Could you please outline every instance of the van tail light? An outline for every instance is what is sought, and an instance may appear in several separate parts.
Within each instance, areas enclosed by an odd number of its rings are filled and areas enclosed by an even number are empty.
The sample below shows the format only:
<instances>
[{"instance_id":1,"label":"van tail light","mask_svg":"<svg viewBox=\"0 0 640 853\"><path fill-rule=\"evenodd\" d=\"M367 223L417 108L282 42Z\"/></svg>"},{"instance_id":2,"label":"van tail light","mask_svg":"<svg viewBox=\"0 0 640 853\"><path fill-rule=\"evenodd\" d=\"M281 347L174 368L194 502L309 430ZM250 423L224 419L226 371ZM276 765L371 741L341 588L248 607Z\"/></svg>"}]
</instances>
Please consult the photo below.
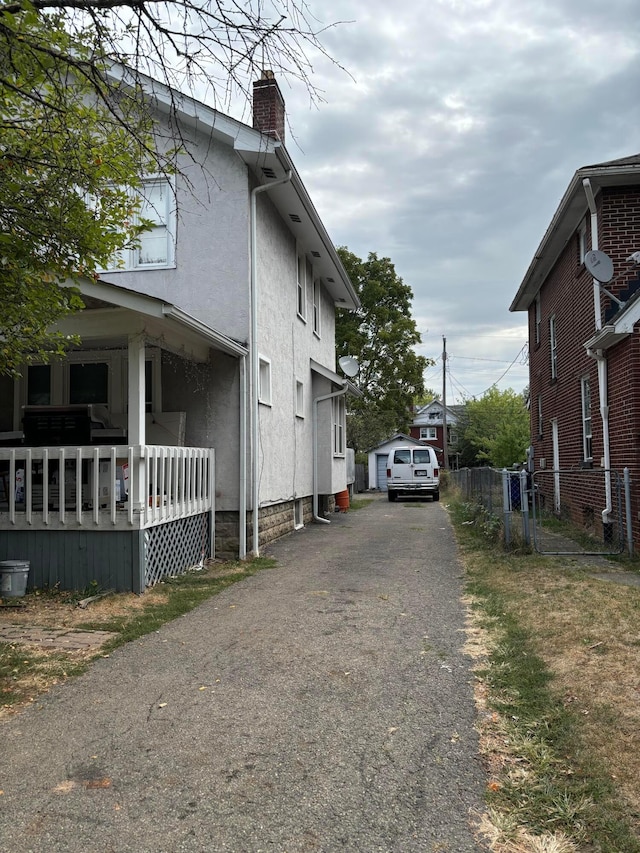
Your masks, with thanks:
<instances>
[{"instance_id":1,"label":"van tail light","mask_svg":"<svg viewBox=\"0 0 640 853\"><path fill-rule=\"evenodd\" d=\"M391 476L391 470L392 469L388 468L386 470L386 475L389 479Z\"/></svg>"},{"instance_id":2,"label":"van tail light","mask_svg":"<svg viewBox=\"0 0 640 853\"><path fill-rule=\"evenodd\" d=\"M438 468L434 468L433 471L433 475L434 477L438 477L439 475L439 470Z\"/></svg>"}]
</instances>

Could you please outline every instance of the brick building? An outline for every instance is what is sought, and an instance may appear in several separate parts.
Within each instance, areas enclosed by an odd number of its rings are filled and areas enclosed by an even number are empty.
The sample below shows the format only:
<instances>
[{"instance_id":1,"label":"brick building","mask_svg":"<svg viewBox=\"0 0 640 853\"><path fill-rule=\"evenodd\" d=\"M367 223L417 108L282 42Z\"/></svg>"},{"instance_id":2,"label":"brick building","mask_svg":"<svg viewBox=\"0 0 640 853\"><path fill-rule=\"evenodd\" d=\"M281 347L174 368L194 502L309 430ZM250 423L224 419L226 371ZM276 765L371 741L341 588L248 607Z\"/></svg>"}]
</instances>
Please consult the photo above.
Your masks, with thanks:
<instances>
[{"instance_id":1,"label":"brick building","mask_svg":"<svg viewBox=\"0 0 640 853\"><path fill-rule=\"evenodd\" d=\"M545 507L605 539L621 533L622 524L617 490L618 474L629 468L632 485L632 517L636 544L640 542L640 382L640 265L631 256L640 249L640 154L576 170L509 309L528 312L530 364L531 433L535 476ZM594 261L607 260L593 251L605 253L614 264L610 281L598 282L592 274Z\"/></svg>"},{"instance_id":2,"label":"brick building","mask_svg":"<svg viewBox=\"0 0 640 853\"><path fill-rule=\"evenodd\" d=\"M424 443L434 447L441 465L443 465L445 413L443 405L440 400L435 399L418 409L415 415L410 428L410 436ZM459 447L457 426L459 417L463 406L446 406L447 447L447 467L454 470L458 468Z\"/></svg>"}]
</instances>

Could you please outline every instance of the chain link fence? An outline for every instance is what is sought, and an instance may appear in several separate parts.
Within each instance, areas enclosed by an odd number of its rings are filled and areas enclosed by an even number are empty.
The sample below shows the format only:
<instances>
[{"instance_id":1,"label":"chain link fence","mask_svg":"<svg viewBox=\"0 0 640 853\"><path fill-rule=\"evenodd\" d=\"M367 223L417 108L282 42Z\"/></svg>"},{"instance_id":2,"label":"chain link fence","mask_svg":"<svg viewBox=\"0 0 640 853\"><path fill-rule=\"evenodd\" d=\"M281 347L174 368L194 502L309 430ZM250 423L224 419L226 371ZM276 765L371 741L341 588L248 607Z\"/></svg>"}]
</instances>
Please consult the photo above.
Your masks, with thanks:
<instances>
[{"instance_id":1,"label":"chain link fence","mask_svg":"<svg viewBox=\"0 0 640 853\"><path fill-rule=\"evenodd\" d=\"M634 550L630 501L630 484L628 468L621 477L617 472L602 470L553 470L531 473L524 470L511 470L482 467L467 468L449 472L450 480L466 503L482 507L494 526L501 530L505 546L509 547L519 539L544 554L617 554L627 549L631 556Z\"/></svg>"}]
</instances>

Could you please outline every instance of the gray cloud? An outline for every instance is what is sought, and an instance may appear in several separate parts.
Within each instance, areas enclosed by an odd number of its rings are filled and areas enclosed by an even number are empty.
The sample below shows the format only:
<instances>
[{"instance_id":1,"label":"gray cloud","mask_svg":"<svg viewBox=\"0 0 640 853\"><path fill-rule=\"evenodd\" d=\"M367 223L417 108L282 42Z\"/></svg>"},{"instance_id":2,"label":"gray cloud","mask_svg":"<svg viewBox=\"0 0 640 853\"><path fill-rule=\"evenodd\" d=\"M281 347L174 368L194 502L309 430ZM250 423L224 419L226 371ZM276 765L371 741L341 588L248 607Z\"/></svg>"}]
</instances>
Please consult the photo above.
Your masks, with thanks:
<instances>
[{"instance_id":1,"label":"gray cloud","mask_svg":"<svg viewBox=\"0 0 640 853\"><path fill-rule=\"evenodd\" d=\"M527 383L526 369L517 357L526 339L526 316L509 314L509 305L563 193L577 167L640 152L638 86L640 79L640 20L636 0L519 0L432 0L428 3L390 5L384 0L323 0L321 9L312 9L324 21L354 21L326 31L325 46L349 74L320 58L314 58L315 79L327 102L310 110L306 92L284 87L292 133L287 145L334 241L365 258L370 250L391 258L398 272L414 291L414 314L424 342L418 351L436 359L442 352L442 336L447 338L454 395L482 393L508 369L499 386L520 389Z\"/></svg>"}]
</instances>

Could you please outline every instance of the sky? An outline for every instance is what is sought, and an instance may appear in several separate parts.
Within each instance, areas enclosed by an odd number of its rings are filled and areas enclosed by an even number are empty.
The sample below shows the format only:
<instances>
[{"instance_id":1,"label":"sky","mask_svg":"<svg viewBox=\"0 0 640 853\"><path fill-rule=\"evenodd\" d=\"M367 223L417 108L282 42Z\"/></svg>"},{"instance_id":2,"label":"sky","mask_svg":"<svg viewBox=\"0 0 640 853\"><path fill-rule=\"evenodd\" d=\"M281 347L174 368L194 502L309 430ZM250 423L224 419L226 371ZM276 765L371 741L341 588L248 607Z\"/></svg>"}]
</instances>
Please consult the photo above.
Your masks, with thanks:
<instances>
[{"instance_id":1,"label":"sky","mask_svg":"<svg viewBox=\"0 0 640 853\"><path fill-rule=\"evenodd\" d=\"M313 80L324 100L314 107L302 82L279 79L287 110L287 148L336 247L343 245L363 259L371 252L391 259L399 276L413 290L413 315L422 340L416 351L437 362L425 372L426 385L442 396L444 339L447 353L446 394L450 404L481 396L492 385L521 392L528 383L526 315L508 309L563 194L577 168L640 152L640 2L634 0L371 0L308 0L309 10L322 23L344 22L323 34L322 43L339 66L312 54Z\"/></svg>"}]
</instances>

